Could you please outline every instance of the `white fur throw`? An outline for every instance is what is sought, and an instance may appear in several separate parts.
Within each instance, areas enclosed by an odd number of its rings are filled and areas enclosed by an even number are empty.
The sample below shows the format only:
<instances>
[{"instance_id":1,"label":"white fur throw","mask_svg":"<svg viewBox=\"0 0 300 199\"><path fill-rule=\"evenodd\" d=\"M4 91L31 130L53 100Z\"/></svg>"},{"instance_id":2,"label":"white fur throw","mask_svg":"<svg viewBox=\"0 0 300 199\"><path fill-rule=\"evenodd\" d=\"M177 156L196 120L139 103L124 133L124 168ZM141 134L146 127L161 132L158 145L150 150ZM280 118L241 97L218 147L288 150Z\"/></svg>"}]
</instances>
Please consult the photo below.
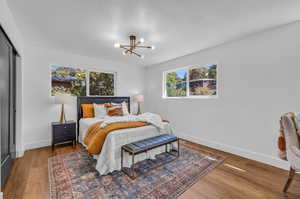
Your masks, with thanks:
<instances>
[{"instance_id":1,"label":"white fur throw","mask_svg":"<svg viewBox=\"0 0 300 199\"><path fill-rule=\"evenodd\" d=\"M156 114L147 112L140 115L134 115L116 116L111 117L107 116L105 117L103 122L101 123L100 128L102 128L110 124L120 122L145 122L149 123L154 126L160 129L163 129L164 127L162 120L160 116Z\"/></svg>"}]
</instances>

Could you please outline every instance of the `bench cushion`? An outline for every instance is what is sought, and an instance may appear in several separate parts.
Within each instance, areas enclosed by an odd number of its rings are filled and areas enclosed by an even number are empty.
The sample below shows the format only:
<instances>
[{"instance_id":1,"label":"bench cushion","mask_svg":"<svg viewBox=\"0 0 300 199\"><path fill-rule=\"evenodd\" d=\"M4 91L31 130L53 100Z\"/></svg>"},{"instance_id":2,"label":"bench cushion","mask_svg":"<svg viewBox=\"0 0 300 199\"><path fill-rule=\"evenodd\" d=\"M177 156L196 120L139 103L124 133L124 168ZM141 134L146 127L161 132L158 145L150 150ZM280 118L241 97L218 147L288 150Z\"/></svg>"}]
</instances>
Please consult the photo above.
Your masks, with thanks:
<instances>
[{"instance_id":1,"label":"bench cushion","mask_svg":"<svg viewBox=\"0 0 300 199\"><path fill-rule=\"evenodd\" d=\"M134 142L123 146L123 148L130 151L134 153L141 151L143 151L149 149L154 148L157 146L159 146L168 143L173 142L177 140L177 137L173 135L169 134L163 134L158 136L157 136Z\"/></svg>"}]
</instances>

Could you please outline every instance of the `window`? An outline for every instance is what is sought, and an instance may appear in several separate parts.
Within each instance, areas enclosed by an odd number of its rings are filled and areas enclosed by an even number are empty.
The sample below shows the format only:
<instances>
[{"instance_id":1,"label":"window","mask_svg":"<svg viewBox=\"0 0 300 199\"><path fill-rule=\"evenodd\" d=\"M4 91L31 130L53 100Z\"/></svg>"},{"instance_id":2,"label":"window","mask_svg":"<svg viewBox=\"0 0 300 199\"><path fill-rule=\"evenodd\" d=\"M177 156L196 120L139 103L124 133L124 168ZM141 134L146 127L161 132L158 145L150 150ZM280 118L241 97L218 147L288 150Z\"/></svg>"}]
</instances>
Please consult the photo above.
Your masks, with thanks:
<instances>
[{"instance_id":1,"label":"window","mask_svg":"<svg viewBox=\"0 0 300 199\"><path fill-rule=\"evenodd\" d=\"M189 69L189 92L190 96L216 96L217 94L217 66L215 65L209 65L211 66L197 67Z\"/></svg>"},{"instance_id":2,"label":"window","mask_svg":"<svg viewBox=\"0 0 300 199\"><path fill-rule=\"evenodd\" d=\"M75 68L70 67L56 66L51 66L51 95L53 96L59 93L68 93L74 96L87 96L91 95L108 96L113 96L115 93L115 73L99 72L92 71Z\"/></svg>"},{"instance_id":3,"label":"window","mask_svg":"<svg viewBox=\"0 0 300 199\"><path fill-rule=\"evenodd\" d=\"M169 97L182 97L187 95L186 89L187 85L187 69L182 69L176 71L167 73L166 78L166 84L167 90L166 90L168 98Z\"/></svg>"},{"instance_id":4,"label":"window","mask_svg":"<svg viewBox=\"0 0 300 199\"><path fill-rule=\"evenodd\" d=\"M189 98L195 97L202 98L217 97L217 65L208 65L206 66L195 66L164 72L164 82L163 97L166 98L191 97Z\"/></svg>"}]
</instances>

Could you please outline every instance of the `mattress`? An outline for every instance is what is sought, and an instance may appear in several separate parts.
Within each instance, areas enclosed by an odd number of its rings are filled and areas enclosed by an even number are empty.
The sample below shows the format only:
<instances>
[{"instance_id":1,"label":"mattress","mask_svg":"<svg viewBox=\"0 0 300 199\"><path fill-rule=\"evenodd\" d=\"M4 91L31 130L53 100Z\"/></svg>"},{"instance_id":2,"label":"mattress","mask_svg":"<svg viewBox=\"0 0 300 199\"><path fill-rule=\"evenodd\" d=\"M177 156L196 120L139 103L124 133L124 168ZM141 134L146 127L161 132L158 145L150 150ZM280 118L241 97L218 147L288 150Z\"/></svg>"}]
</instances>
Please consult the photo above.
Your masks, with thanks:
<instances>
[{"instance_id":1,"label":"mattress","mask_svg":"<svg viewBox=\"0 0 300 199\"><path fill-rule=\"evenodd\" d=\"M81 118L79 122L79 134L78 141L82 144L84 145L83 140L84 137L89 127L93 124L100 121L102 121L104 120L99 118L93 117L95 118Z\"/></svg>"}]
</instances>

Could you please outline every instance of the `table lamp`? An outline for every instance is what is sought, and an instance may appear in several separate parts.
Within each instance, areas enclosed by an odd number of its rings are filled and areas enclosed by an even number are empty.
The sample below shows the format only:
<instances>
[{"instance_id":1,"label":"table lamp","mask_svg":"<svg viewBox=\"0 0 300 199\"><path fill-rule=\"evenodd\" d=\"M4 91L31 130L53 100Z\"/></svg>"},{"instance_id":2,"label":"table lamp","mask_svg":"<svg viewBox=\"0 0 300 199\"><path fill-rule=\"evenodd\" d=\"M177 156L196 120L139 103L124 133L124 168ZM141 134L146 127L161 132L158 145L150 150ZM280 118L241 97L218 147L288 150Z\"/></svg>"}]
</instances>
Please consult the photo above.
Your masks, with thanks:
<instances>
[{"instance_id":1,"label":"table lamp","mask_svg":"<svg viewBox=\"0 0 300 199\"><path fill-rule=\"evenodd\" d=\"M69 104L71 102L71 98L72 99L70 94L57 94L55 97L55 104L59 104L63 105L61 106L61 110L60 121L58 122L62 123L66 123L66 119L64 109L64 104Z\"/></svg>"},{"instance_id":2,"label":"table lamp","mask_svg":"<svg viewBox=\"0 0 300 199\"><path fill-rule=\"evenodd\" d=\"M144 96L142 94L138 94L134 96L133 97L133 101L138 103L138 108L137 115L141 114L141 112L140 103L144 101Z\"/></svg>"}]
</instances>

